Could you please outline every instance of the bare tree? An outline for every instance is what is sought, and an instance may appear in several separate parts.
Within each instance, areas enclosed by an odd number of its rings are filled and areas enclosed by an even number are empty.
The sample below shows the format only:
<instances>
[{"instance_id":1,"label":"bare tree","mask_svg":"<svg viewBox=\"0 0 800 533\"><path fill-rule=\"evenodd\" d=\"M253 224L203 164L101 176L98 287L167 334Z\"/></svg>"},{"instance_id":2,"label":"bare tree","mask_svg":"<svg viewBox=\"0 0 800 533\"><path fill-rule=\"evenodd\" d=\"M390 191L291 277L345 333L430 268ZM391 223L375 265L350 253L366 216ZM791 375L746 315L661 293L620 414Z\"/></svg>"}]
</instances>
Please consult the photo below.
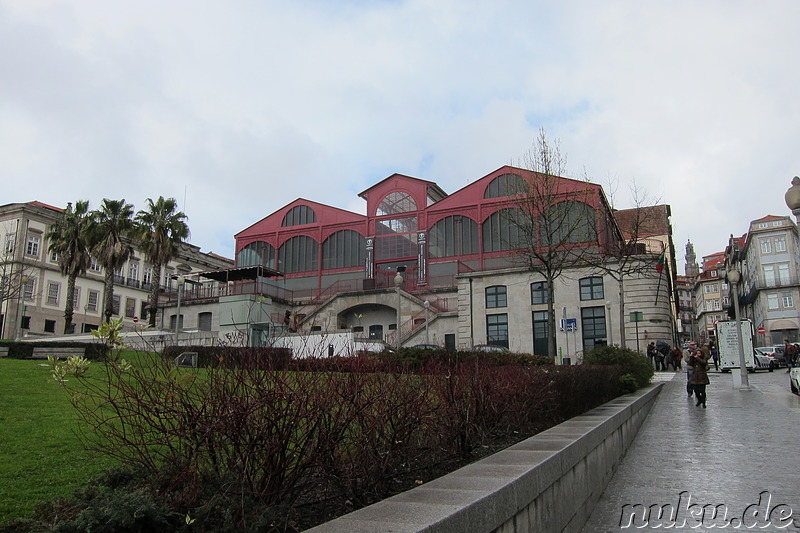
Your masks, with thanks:
<instances>
[{"instance_id":1,"label":"bare tree","mask_svg":"<svg viewBox=\"0 0 800 533\"><path fill-rule=\"evenodd\" d=\"M626 348L625 325L626 308L625 291L625 281L633 278L658 276L661 282L662 270L666 268L664 259L667 244L661 239L668 235L668 206L659 205L657 200L652 198L634 182L630 189L633 207L621 210L613 209L613 195L611 207L621 239L604 249L604 253L585 257L586 261L590 263L596 270L613 278L618 283L619 307L619 334L614 337L620 340L620 346ZM669 276L664 274L664 289L670 289ZM658 287L657 296L662 291Z\"/></svg>"},{"instance_id":2,"label":"bare tree","mask_svg":"<svg viewBox=\"0 0 800 533\"><path fill-rule=\"evenodd\" d=\"M543 277L546 285L547 313L548 355L554 357L556 353L556 333L554 288L555 282L566 270L585 263L585 258L597 255L604 246L605 233L600 215L603 199L601 186L592 183L563 177L566 173L566 160L561 154L558 142L550 143L543 128L522 163L531 171L525 182L519 184L508 209L501 212L510 229L507 239L509 249L513 250L518 261L531 271Z\"/></svg>"},{"instance_id":3,"label":"bare tree","mask_svg":"<svg viewBox=\"0 0 800 533\"><path fill-rule=\"evenodd\" d=\"M0 338L12 337L16 338L18 331L18 322L21 311L22 302L27 288L32 283L35 271L33 267L25 263L21 255L17 253L18 247L17 239L18 225L14 229L11 224L6 224L5 230L6 240L1 244L0 253L0 311L3 315L2 328L0 332ZM11 314L12 304L15 310Z\"/></svg>"}]
</instances>

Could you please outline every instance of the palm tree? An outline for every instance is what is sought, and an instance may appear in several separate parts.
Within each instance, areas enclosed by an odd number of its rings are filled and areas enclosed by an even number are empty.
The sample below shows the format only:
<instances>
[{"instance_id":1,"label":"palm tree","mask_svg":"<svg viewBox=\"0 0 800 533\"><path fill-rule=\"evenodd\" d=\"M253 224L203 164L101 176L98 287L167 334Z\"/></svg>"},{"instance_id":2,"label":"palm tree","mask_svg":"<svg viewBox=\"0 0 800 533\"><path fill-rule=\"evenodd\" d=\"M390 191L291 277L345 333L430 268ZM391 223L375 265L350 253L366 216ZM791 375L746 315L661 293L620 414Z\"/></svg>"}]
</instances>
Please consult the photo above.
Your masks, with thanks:
<instances>
[{"instance_id":1,"label":"palm tree","mask_svg":"<svg viewBox=\"0 0 800 533\"><path fill-rule=\"evenodd\" d=\"M82 200L77 202L73 210L72 203L68 203L66 209L49 228L46 237L49 242L48 252L57 254L61 273L67 277L67 289L64 314L65 319L64 334L72 333L75 287L77 277L85 274L90 264L90 256L85 232L89 222L89 202Z\"/></svg>"},{"instance_id":2,"label":"palm tree","mask_svg":"<svg viewBox=\"0 0 800 533\"><path fill-rule=\"evenodd\" d=\"M177 211L177 201L173 198L165 199L160 195L158 201L147 198L147 209L138 211L134 220L138 223L138 242L142 252L153 269L150 294L148 300L148 322L151 327L155 327L158 306L159 284L162 270L176 255L178 245L189 237L189 229L185 221L187 217L183 212Z\"/></svg>"},{"instance_id":3,"label":"palm tree","mask_svg":"<svg viewBox=\"0 0 800 533\"><path fill-rule=\"evenodd\" d=\"M93 256L105 269L104 315L106 322L110 321L113 311L114 275L125 263L133 252L130 239L134 236L136 226L133 219L133 206L122 200L114 200L104 199L100 208L91 212L87 233L90 249Z\"/></svg>"}]
</instances>

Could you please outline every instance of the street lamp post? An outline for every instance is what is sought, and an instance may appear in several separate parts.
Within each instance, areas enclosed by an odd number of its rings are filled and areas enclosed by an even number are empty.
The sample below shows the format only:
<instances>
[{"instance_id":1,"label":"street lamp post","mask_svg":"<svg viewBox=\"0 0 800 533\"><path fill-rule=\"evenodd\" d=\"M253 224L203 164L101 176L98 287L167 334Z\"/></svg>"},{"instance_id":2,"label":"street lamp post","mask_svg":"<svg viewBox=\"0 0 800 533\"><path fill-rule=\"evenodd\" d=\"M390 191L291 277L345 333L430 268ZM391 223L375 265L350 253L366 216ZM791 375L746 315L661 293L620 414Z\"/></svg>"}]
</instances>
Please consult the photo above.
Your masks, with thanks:
<instances>
[{"instance_id":1,"label":"street lamp post","mask_svg":"<svg viewBox=\"0 0 800 533\"><path fill-rule=\"evenodd\" d=\"M608 301L604 304L607 310L608 320L608 344L609 346L613 345L613 330L611 314L611 309L612 305L610 301Z\"/></svg>"},{"instance_id":2,"label":"street lamp post","mask_svg":"<svg viewBox=\"0 0 800 533\"><path fill-rule=\"evenodd\" d=\"M394 278L394 280L397 296L396 323L396 349L400 350L401 340L400 330L401 314L401 286L404 280L398 268L398 272Z\"/></svg>"},{"instance_id":3,"label":"street lamp post","mask_svg":"<svg viewBox=\"0 0 800 533\"><path fill-rule=\"evenodd\" d=\"M176 346L178 345L180 322L181 298L182 292L185 281L185 276L178 276L177 281L177 308L175 322L174 343Z\"/></svg>"},{"instance_id":4,"label":"street lamp post","mask_svg":"<svg viewBox=\"0 0 800 533\"><path fill-rule=\"evenodd\" d=\"M800 177L796 176L791 181L792 185L785 194L785 200L786 204L795 216L798 224L800 224Z\"/></svg>"},{"instance_id":5,"label":"street lamp post","mask_svg":"<svg viewBox=\"0 0 800 533\"><path fill-rule=\"evenodd\" d=\"M740 274L736 269L732 268L727 272L727 278L731 285L734 299L734 307L736 318L736 329L741 378L741 385L740 390L750 390L749 381L745 360L744 348L742 340L740 313L738 294L738 283L740 280Z\"/></svg>"}]
</instances>

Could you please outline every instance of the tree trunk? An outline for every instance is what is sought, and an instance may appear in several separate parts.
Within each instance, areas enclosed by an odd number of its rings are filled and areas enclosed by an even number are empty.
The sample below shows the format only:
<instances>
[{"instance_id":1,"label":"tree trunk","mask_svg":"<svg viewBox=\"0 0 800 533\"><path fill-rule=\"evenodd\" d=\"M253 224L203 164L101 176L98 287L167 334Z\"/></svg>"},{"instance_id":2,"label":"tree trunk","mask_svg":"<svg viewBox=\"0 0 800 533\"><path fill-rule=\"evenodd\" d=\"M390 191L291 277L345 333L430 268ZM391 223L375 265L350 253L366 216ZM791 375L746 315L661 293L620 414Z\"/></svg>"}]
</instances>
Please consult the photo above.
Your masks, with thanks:
<instances>
[{"instance_id":1,"label":"tree trunk","mask_svg":"<svg viewBox=\"0 0 800 533\"><path fill-rule=\"evenodd\" d=\"M112 269L106 267L105 281L104 288L105 292L104 297L104 312L105 322L110 322L113 314L114 279L114 273Z\"/></svg>"},{"instance_id":2,"label":"tree trunk","mask_svg":"<svg viewBox=\"0 0 800 533\"><path fill-rule=\"evenodd\" d=\"M546 283L548 288L548 329L548 356L555 358L557 354L556 333L556 324L554 298L554 280L548 276Z\"/></svg>"},{"instance_id":3,"label":"tree trunk","mask_svg":"<svg viewBox=\"0 0 800 533\"><path fill-rule=\"evenodd\" d=\"M65 309L64 318L65 316L64 334L71 334L72 330L74 310L74 299L76 280L77 275L70 274L67 283L67 293L65 299Z\"/></svg>"},{"instance_id":4,"label":"tree trunk","mask_svg":"<svg viewBox=\"0 0 800 533\"><path fill-rule=\"evenodd\" d=\"M155 328L158 308L158 303L160 288L161 270L161 264L153 265L151 281L151 288L148 300L148 323L151 328Z\"/></svg>"}]
</instances>

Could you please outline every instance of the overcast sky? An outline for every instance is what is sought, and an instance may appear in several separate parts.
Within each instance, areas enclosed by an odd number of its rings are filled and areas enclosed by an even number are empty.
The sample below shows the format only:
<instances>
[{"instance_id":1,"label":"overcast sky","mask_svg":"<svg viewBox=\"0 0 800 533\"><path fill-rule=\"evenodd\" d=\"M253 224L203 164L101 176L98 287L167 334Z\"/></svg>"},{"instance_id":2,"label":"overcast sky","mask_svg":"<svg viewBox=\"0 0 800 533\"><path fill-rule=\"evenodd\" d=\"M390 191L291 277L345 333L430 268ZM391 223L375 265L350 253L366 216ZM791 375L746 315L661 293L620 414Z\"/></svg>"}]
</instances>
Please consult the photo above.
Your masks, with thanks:
<instances>
[{"instance_id":1,"label":"overcast sky","mask_svg":"<svg viewBox=\"0 0 800 533\"><path fill-rule=\"evenodd\" d=\"M58 206L83 198L96 208L103 198L125 199L141 210L147 197L175 197L188 215L193 245L233 258L234 234L299 197L362 213L366 206L357 194L395 172L437 182L448 194L506 164L519 164L541 128L561 144L572 177L586 177L607 187L616 207L633 207L630 191L634 184L650 198L671 205L679 273L683 273L684 244L691 238L699 257L722 250L730 234L742 235L754 218L790 214L782 197L800 168L800 0L688 1L368 0L221 1L0 0L0 204L37 200Z\"/></svg>"}]
</instances>

